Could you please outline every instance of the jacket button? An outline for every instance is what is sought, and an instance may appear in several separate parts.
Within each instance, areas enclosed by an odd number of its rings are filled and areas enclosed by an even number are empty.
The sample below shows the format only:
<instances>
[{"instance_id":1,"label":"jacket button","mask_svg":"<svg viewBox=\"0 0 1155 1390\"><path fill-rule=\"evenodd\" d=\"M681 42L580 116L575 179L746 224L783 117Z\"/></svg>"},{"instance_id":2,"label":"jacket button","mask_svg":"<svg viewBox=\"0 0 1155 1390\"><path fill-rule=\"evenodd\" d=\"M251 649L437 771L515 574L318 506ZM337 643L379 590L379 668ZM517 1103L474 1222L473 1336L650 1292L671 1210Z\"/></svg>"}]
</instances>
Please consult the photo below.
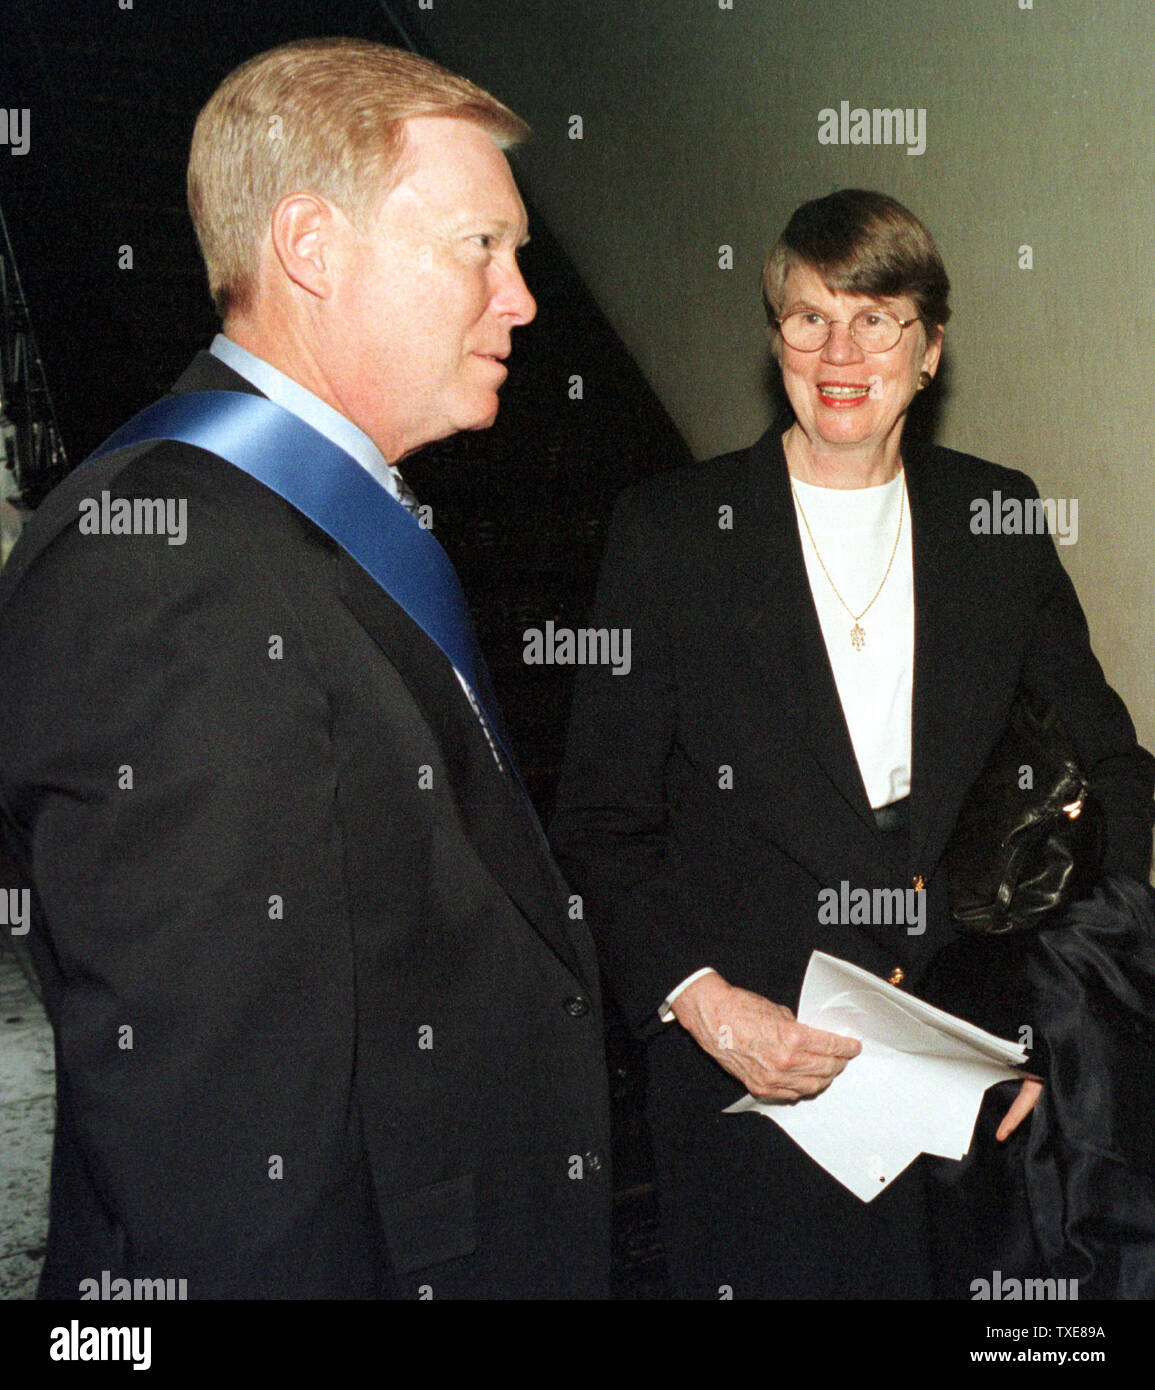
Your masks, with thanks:
<instances>
[{"instance_id":1,"label":"jacket button","mask_svg":"<svg viewBox=\"0 0 1155 1390\"><path fill-rule=\"evenodd\" d=\"M905 973L901 967L895 967L890 973L888 977L888 982L895 987L900 986L905 978Z\"/></svg>"},{"instance_id":2,"label":"jacket button","mask_svg":"<svg viewBox=\"0 0 1155 1390\"><path fill-rule=\"evenodd\" d=\"M581 1017L589 1013L590 1009L589 1002L584 998L580 996L576 996L567 999L563 1005L567 1013L574 1018Z\"/></svg>"}]
</instances>

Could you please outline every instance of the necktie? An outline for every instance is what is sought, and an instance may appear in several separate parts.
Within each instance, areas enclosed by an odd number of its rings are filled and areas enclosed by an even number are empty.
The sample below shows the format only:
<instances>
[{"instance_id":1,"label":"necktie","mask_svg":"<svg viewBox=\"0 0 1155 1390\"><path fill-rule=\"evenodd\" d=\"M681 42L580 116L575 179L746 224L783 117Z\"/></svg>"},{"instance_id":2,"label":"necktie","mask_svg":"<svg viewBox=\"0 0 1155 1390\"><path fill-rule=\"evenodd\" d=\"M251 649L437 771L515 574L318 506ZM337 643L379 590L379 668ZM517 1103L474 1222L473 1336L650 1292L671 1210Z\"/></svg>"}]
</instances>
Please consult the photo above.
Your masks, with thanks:
<instances>
[{"instance_id":1,"label":"necktie","mask_svg":"<svg viewBox=\"0 0 1155 1390\"><path fill-rule=\"evenodd\" d=\"M416 517L419 506L418 499L401 474L399 469L394 466L392 470L394 480L397 487L397 497L401 504L409 512Z\"/></svg>"}]
</instances>

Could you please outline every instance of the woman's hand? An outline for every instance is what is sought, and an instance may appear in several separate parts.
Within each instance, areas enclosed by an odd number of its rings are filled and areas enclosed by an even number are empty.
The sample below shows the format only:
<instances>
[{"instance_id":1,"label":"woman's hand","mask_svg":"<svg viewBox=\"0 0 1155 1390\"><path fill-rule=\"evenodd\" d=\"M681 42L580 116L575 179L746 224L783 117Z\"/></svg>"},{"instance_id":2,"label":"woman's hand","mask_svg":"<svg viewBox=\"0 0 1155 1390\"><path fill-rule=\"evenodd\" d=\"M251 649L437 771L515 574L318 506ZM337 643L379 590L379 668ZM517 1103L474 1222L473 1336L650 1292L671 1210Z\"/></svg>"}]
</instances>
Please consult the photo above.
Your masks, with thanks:
<instances>
[{"instance_id":1,"label":"woman's hand","mask_svg":"<svg viewBox=\"0 0 1155 1390\"><path fill-rule=\"evenodd\" d=\"M1006 1140L1033 1108L1042 1092L1042 1082L1026 1078L1022 1083L1019 1092L1000 1124L996 1133L996 1140L1001 1141Z\"/></svg>"},{"instance_id":2,"label":"woman's hand","mask_svg":"<svg viewBox=\"0 0 1155 1390\"><path fill-rule=\"evenodd\" d=\"M715 972L694 981L670 1006L679 1023L690 1032L701 1047L760 1100L791 1101L822 1092L861 1050L860 1041L798 1023L789 1009L752 992L731 986Z\"/></svg>"}]
</instances>

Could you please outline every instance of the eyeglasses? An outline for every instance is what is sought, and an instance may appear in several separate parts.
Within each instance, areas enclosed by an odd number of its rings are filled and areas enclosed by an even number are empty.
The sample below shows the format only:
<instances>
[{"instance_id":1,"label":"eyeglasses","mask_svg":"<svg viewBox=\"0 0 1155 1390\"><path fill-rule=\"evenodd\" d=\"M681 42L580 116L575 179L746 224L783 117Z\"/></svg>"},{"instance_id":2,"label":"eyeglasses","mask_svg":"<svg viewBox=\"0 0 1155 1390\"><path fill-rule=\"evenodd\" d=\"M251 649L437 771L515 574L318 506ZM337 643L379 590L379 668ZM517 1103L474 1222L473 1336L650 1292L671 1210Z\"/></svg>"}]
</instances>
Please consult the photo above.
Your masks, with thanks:
<instances>
[{"instance_id":1,"label":"eyeglasses","mask_svg":"<svg viewBox=\"0 0 1155 1390\"><path fill-rule=\"evenodd\" d=\"M866 353L880 353L888 351L898 343L905 328L918 321L917 317L902 321L886 310L860 310L847 325L851 338ZM815 352L826 345L835 323L846 321L829 320L815 310L799 310L775 321L784 340L792 349L804 352Z\"/></svg>"}]
</instances>

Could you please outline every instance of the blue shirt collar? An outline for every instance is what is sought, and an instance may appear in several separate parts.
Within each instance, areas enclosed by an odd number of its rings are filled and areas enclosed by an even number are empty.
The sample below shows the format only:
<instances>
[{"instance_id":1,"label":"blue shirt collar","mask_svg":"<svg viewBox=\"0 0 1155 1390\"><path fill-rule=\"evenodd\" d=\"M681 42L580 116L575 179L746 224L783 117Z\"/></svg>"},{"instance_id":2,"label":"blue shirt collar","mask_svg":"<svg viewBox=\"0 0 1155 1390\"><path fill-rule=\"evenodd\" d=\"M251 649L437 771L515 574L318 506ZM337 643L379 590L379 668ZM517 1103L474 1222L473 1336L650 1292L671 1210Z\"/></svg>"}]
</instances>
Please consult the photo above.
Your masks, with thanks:
<instances>
[{"instance_id":1,"label":"blue shirt collar","mask_svg":"<svg viewBox=\"0 0 1155 1390\"><path fill-rule=\"evenodd\" d=\"M369 437L354 423L281 371L222 334L216 334L209 351L271 400L294 414L350 455L387 489L394 498L400 499L395 472Z\"/></svg>"}]
</instances>

